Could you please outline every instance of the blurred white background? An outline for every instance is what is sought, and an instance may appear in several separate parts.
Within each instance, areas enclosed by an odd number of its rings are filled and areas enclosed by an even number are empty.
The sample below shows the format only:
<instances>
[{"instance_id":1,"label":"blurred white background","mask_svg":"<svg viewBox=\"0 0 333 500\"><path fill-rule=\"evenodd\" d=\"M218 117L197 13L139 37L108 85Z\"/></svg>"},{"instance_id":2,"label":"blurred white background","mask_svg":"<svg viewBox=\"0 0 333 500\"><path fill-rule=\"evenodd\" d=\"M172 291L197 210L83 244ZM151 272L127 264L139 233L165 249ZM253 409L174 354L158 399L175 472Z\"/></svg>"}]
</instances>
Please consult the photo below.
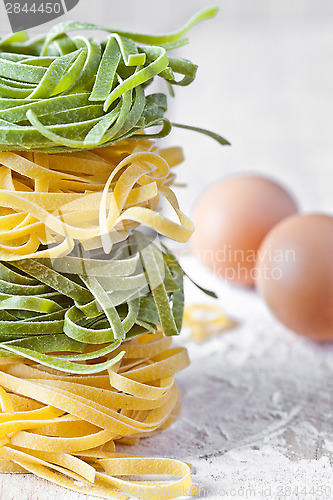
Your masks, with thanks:
<instances>
[{"instance_id":1,"label":"blurred white background","mask_svg":"<svg viewBox=\"0 0 333 500\"><path fill-rule=\"evenodd\" d=\"M216 179L234 172L247 171L266 173L278 179L293 191L304 211L333 211L332 189L333 185L333 4L331 0L222 0L215 2L221 7L217 18L194 27L190 34L191 44L177 52L199 64L198 78L190 87L176 88L176 98L170 105L169 115L176 122L201 126L220 132L232 142L232 148L221 147L210 139L191 132L175 130L165 142L183 145L187 162L178 169L180 181L188 182L188 187L181 192L182 205L188 212L202 190ZM161 32L175 30L196 11L213 3L206 0L121 0L81 0L78 6L68 14L58 20L79 19L134 31ZM2 2L0 12L0 32L7 32L10 28ZM45 25L37 31L49 28Z\"/></svg>"}]
</instances>

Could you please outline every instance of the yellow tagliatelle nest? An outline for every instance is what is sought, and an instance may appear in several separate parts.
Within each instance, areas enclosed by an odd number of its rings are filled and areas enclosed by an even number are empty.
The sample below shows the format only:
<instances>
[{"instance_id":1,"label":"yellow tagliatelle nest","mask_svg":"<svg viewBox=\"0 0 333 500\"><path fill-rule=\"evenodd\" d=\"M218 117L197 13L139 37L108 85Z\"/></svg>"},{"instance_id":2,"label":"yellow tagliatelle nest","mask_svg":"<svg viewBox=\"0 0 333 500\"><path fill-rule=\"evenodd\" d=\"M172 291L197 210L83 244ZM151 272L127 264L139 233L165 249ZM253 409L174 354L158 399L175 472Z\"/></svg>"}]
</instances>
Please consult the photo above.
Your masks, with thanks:
<instances>
[{"instance_id":1,"label":"yellow tagliatelle nest","mask_svg":"<svg viewBox=\"0 0 333 500\"><path fill-rule=\"evenodd\" d=\"M160 233L181 242L187 241L193 231L192 222L180 210L176 197L170 187L174 178L171 168L183 160L180 148L157 149L153 141L146 140L142 140L121 142L109 147L81 152L52 154L27 152L0 152L0 260L7 261L37 256L56 258L70 253L76 242L80 242L88 250L102 247L108 254L114 243L126 238L131 230L141 224L148 226ZM180 222L173 222L156 211L161 197L166 199L175 211Z\"/></svg>"},{"instance_id":2,"label":"yellow tagliatelle nest","mask_svg":"<svg viewBox=\"0 0 333 500\"><path fill-rule=\"evenodd\" d=\"M180 406L180 395L174 380L174 373L189 365L186 349L171 347L171 340L160 332L154 335L147 334L123 343L119 349L126 352L121 362L102 374L91 376L71 376L45 368L27 361L10 358L1 358L0 385L0 402L2 410L0 414L0 472L30 472L54 483L76 491L104 498L121 499L131 496L153 499L167 499L179 496L179 491L193 495L198 491L191 483L190 467L185 463L172 459L139 457L117 454L115 450L115 441L134 445L140 437L149 436L169 426L177 417ZM157 482L126 479L121 476L138 475L179 476L172 481L162 482L160 476Z\"/></svg>"}]
</instances>

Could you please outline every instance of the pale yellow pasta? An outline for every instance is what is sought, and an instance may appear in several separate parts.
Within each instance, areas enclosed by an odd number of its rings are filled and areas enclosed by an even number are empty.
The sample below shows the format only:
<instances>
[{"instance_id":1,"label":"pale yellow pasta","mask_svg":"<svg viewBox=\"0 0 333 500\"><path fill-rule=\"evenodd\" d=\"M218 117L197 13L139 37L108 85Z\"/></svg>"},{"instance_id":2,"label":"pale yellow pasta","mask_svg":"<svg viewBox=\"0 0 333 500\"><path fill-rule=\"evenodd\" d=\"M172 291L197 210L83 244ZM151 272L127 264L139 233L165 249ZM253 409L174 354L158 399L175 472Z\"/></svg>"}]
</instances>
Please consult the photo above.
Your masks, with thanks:
<instances>
[{"instance_id":1,"label":"pale yellow pasta","mask_svg":"<svg viewBox=\"0 0 333 500\"><path fill-rule=\"evenodd\" d=\"M135 141L124 141L108 147L90 151L58 154L15 152L0 152L0 260L7 261L38 256L56 258L70 253L77 241L81 242L87 250L101 247L109 254L114 243L125 239L131 230L141 224L151 227L161 234L179 241L187 241L194 230L189 218L181 212L176 198L170 187L175 177L171 169L183 159L180 148L157 149L153 141L142 139ZM178 222L172 221L157 212L162 197L173 207Z\"/></svg>"},{"instance_id":2,"label":"pale yellow pasta","mask_svg":"<svg viewBox=\"0 0 333 500\"><path fill-rule=\"evenodd\" d=\"M198 492L191 480L191 469L189 465L175 459L138 457L115 453L115 442L135 444L140 437L149 436L169 426L178 415L180 407L180 395L173 375L188 365L189 361L185 348L172 348L170 338L165 337L160 330L157 334L145 334L123 343L120 348L126 352L121 361L106 373L89 376L68 375L25 360L12 358L1 360L0 383L0 398L2 411L0 420L0 471L20 473L28 472L75 491L109 499L124 499L130 497L157 499L167 499L185 495L194 495ZM157 475L157 481L142 481L144 475ZM125 476L138 476L137 480ZM166 480L162 481L160 476L165 476Z\"/></svg>"},{"instance_id":3,"label":"pale yellow pasta","mask_svg":"<svg viewBox=\"0 0 333 500\"><path fill-rule=\"evenodd\" d=\"M190 338L198 342L203 342L207 340L213 335L227 331L237 326L236 321L226 315L220 306L211 304L193 304L185 306L184 312L183 325L184 327L189 329L190 334Z\"/></svg>"}]
</instances>

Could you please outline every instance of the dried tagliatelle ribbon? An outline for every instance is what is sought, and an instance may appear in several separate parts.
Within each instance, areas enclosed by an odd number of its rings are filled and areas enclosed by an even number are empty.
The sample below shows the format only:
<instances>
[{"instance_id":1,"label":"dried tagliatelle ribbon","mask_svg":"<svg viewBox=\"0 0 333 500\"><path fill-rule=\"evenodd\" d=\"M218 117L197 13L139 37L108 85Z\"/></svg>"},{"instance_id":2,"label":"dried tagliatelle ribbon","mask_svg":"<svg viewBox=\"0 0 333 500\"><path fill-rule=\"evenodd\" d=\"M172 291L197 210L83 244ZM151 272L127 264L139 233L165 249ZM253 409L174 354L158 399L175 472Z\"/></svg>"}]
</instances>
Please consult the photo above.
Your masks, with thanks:
<instances>
[{"instance_id":1,"label":"dried tagliatelle ribbon","mask_svg":"<svg viewBox=\"0 0 333 500\"><path fill-rule=\"evenodd\" d=\"M0 358L1 411L0 416L0 472L28 472L75 491L109 499L140 498L165 499L197 494L197 488L192 485L190 465L174 459L138 457L116 453L115 443L135 444L142 437L151 435L169 426L177 417L180 407L180 395L173 375L187 366L189 362L185 349L171 347L171 339L160 333L146 334L125 342L120 346L125 355L116 364L97 375L71 375L45 368L38 364L14 358ZM157 475L156 481L152 481L151 475ZM143 480L142 476L148 476L150 480Z\"/></svg>"},{"instance_id":2,"label":"dried tagliatelle ribbon","mask_svg":"<svg viewBox=\"0 0 333 500\"><path fill-rule=\"evenodd\" d=\"M80 242L88 250L102 247L108 254L115 242L125 239L132 229L142 224L150 227L159 233L179 241L187 241L193 231L193 225L187 216L181 212L176 198L170 186L175 178L171 168L183 160L180 148L158 149L154 143L143 136L141 140L120 142L113 146L91 151L59 154L0 152L0 260L9 261L21 258L42 257L58 257L71 253L75 242ZM172 221L157 212L161 197L166 200L175 212L178 222Z\"/></svg>"},{"instance_id":3,"label":"dried tagliatelle ribbon","mask_svg":"<svg viewBox=\"0 0 333 500\"><path fill-rule=\"evenodd\" d=\"M193 304L185 306L184 311L183 326L189 329L190 338L198 342L203 342L207 340L212 336L216 334L231 330L237 326L237 322L231 318L227 316L220 306L211 304Z\"/></svg>"}]
</instances>

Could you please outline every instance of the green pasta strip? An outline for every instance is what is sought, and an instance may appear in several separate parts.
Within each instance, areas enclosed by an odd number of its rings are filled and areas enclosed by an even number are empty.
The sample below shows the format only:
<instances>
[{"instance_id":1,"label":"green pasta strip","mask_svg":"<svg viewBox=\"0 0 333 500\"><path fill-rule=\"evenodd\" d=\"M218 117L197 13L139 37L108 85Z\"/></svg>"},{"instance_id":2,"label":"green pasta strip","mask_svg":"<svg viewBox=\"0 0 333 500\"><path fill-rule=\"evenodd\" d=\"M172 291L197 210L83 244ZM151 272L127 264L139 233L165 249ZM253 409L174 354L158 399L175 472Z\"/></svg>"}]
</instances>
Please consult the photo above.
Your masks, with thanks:
<instances>
[{"instance_id":1,"label":"green pasta strip","mask_svg":"<svg viewBox=\"0 0 333 500\"><path fill-rule=\"evenodd\" d=\"M170 42L174 42L180 40L193 26L202 21L213 17L218 13L218 7L211 7L201 11L196 14L182 27L177 31L173 33L162 35L156 35L142 34L127 32L111 29L107 29L103 27L92 24L79 22L65 22L54 27L47 36L44 42L42 53L44 56L47 51L47 48L51 42L55 40L64 33L77 30L96 29L120 35L139 43L157 45Z\"/></svg>"},{"instance_id":2,"label":"green pasta strip","mask_svg":"<svg viewBox=\"0 0 333 500\"><path fill-rule=\"evenodd\" d=\"M180 124L174 123L171 124L175 127L199 132L212 138L218 142L222 145L230 145L229 141L228 141L219 135L209 130L197 127Z\"/></svg>"},{"instance_id":3,"label":"green pasta strip","mask_svg":"<svg viewBox=\"0 0 333 500\"><path fill-rule=\"evenodd\" d=\"M141 69L137 72L132 75L125 80L112 91L107 98L104 104L104 110L107 111L110 106L115 100L121 96L126 92L146 82L163 71L164 69L168 67L168 58L165 49L161 48L157 48L156 59L152 62L146 67Z\"/></svg>"},{"instance_id":4,"label":"green pasta strip","mask_svg":"<svg viewBox=\"0 0 333 500\"><path fill-rule=\"evenodd\" d=\"M55 89L61 82L68 68L77 56L79 51L62 56L52 61L43 77L40 81L38 85L29 96L30 99L45 99L49 97L54 94Z\"/></svg>"},{"instance_id":5,"label":"green pasta strip","mask_svg":"<svg viewBox=\"0 0 333 500\"><path fill-rule=\"evenodd\" d=\"M7 121L12 122L15 120L20 121L26 118L26 114L29 109L33 110L40 116L50 113L69 110L78 107L86 107L89 103L89 93L79 93L74 96L60 96L44 100L20 100L10 99L0 98L0 118ZM73 108L69 108L69 106L73 106Z\"/></svg>"},{"instance_id":6,"label":"green pasta strip","mask_svg":"<svg viewBox=\"0 0 333 500\"><path fill-rule=\"evenodd\" d=\"M163 278L156 257L150 245L147 245L147 242L143 235L137 233L136 236L143 260L143 262L151 292L154 298L160 321L162 327L164 332L167 336L177 335L180 333L176 325L171 309L168 297L163 280Z\"/></svg>"},{"instance_id":7,"label":"green pasta strip","mask_svg":"<svg viewBox=\"0 0 333 500\"><path fill-rule=\"evenodd\" d=\"M125 259L113 260L100 259L100 260L91 258L87 259L83 259L75 256L65 257L51 261L47 259L35 259L36 262L40 262L60 273L71 274L75 274L87 276L103 277L122 276L128 276L134 273L140 258L139 254L136 254Z\"/></svg>"},{"instance_id":8,"label":"green pasta strip","mask_svg":"<svg viewBox=\"0 0 333 500\"><path fill-rule=\"evenodd\" d=\"M92 92L89 99L92 101L105 101L112 89L116 75L116 72L121 58L121 54L119 46L115 37L111 36L108 39L97 73Z\"/></svg>"},{"instance_id":9,"label":"green pasta strip","mask_svg":"<svg viewBox=\"0 0 333 500\"><path fill-rule=\"evenodd\" d=\"M64 325L64 333L69 337L75 340L89 344L102 344L114 341L115 337L114 331L110 327L108 323L105 328L95 328L83 326L79 323L84 320L85 316L79 309L74 306L66 313ZM100 321L104 327L105 322Z\"/></svg>"},{"instance_id":10,"label":"green pasta strip","mask_svg":"<svg viewBox=\"0 0 333 500\"><path fill-rule=\"evenodd\" d=\"M43 67L39 67L31 66L6 60L0 60L0 75L10 79L22 82L34 83L38 84L45 74L47 70Z\"/></svg>"},{"instance_id":11,"label":"green pasta strip","mask_svg":"<svg viewBox=\"0 0 333 500\"><path fill-rule=\"evenodd\" d=\"M52 333L56 334L59 333L63 333L64 320L48 321L41 321L39 318L39 321L29 321L29 322L25 320L21 321L0 321L0 335L5 333L9 335L15 334L16 335L33 335L48 334Z\"/></svg>"},{"instance_id":12,"label":"green pasta strip","mask_svg":"<svg viewBox=\"0 0 333 500\"><path fill-rule=\"evenodd\" d=\"M25 338L6 341L6 344L15 348L25 348L37 353L59 353L63 352L72 353L70 352L79 353L83 353L86 348L86 344L78 342L70 338L63 334L53 335L52 334L45 336L46 335ZM7 348L3 348L1 343L0 348L1 356L8 354L10 350Z\"/></svg>"},{"instance_id":13,"label":"green pasta strip","mask_svg":"<svg viewBox=\"0 0 333 500\"><path fill-rule=\"evenodd\" d=\"M87 289L69 279L61 274L56 272L43 264L32 259L24 259L26 260L15 261L11 264L19 269L24 271L31 276L38 278L41 282L58 291L62 294L80 303L89 302L93 297Z\"/></svg>"},{"instance_id":14,"label":"green pasta strip","mask_svg":"<svg viewBox=\"0 0 333 500\"><path fill-rule=\"evenodd\" d=\"M112 330L115 339L125 339L125 331L122 323L116 308L113 303L112 300L96 278L97 277L83 277L81 278L91 292L102 309L105 315L108 320Z\"/></svg>"},{"instance_id":15,"label":"green pasta strip","mask_svg":"<svg viewBox=\"0 0 333 500\"><path fill-rule=\"evenodd\" d=\"M38 312L48 314L60 310L61 308L58 304L51 300L41 297L22 296L16 295L12 296L0 294L0 310L22 310Z\"/></svg>"},{"instance_id":16,"label":"green pasta strip","mask_svg":"<svg viewBox=\"0 0 333 500\"><path fill-rule=\"evenodd\" d=\"M13 354L15 354L39 363L51 368L68 373L84 375L89 375L102 372L108 369L120 361L126 352L123 351L113 358L105 362L89 365L77 363L62 359L59 357L48 355L24 348L12 346L8 346L7 344L3 344L3 348L6 349Z\"/></svg>"}]
</instances>

